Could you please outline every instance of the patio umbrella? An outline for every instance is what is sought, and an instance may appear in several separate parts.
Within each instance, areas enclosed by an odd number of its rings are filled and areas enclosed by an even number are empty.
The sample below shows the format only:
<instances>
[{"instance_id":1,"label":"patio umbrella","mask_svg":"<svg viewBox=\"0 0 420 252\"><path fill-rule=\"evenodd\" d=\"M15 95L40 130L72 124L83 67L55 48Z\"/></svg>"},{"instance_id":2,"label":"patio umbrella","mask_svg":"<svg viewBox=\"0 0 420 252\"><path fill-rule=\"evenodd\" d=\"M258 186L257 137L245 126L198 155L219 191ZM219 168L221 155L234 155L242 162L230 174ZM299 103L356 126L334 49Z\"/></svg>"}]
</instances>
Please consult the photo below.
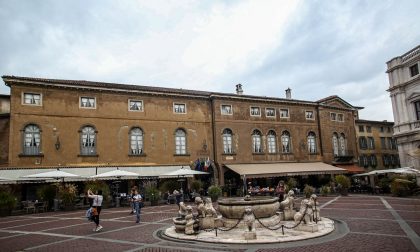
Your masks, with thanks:
<instances>
[{"instance_id":1,"label":"patio umbrella","mask_svg":"<svg viewBox=\"0 0 420 252\"><path fill-rule=\"evenodd\" d=\"M0 181L5 181L10 180L12 179L0 176Z\"/></svg>"},{"instance_id":2,"label":"patio umbrella","mask_svg":"<svg viewBox=\"0 0 420 252\"><path fill-rule=\"evenodd\" d=\"M62 179L64 183L64 178L68 178L81 177L78 175L62 171L61 170L57 168L57 170L46 172L45 172L34 174L23 176L23 178L40 178L49 179L47 178L54 179L58 179L56 180Z\"/></svg>"},{"instance_id":3,"label":"patio umbrella","mask_svg":"<svg viewBox=\"0 0 420 252\"><path fill-rule=\"evenodd\" d=\"M195 170L192 170L188 167L183 167L179 169L168 173L161 174L161 176L168 176L179 177L183 177L191 175L202 175L209 174L208 172L204 172Z\"/></svg>"},{"instance_id":4,"label":"patio umbrella","mask_svg":"<svg viewBox=\"0 0 420 252\"><path fill-rule=\"evenodd\" d=\"M114 178L129 177L139 177L140 175L140 174L123 170L121 170L118 168L115 170L91 176L91 178L111 178L116 177Z\"/></svg>"}]
</instances>

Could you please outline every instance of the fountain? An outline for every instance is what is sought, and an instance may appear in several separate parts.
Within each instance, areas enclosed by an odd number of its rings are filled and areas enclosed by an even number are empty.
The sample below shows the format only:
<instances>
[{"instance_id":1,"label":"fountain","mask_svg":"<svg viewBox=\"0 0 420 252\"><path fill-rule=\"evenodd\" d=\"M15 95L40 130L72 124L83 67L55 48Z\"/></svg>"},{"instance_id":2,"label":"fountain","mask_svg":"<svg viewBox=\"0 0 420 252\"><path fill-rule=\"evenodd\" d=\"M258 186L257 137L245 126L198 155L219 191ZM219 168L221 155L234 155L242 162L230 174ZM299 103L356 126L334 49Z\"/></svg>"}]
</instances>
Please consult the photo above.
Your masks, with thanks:
<instances>
[{"instance_id":1,"label":"fountain","mask_svg":"<svg viewBox=\"0 0 420 252\"><path fill-rule=\"evenodd\" d=\"M294 195L291 191L283 201L279 203L277 197L261 196L262 197L225 198L218 201L219 216L213 206L210 197L204 200L199 197L195 199L195 205L196 212L193 212L193 207L182 204L180 207L179 216L173 219L174 225L164 231L163 236L174 239L196 241L222 243L271 243L295 241L323 236L332 232L335 228L334 221L319 215L319 207L317 207L317 199L316 195L311 195L309 199L302 200L298 212L294 208Z\"/></svg>"}]
</instances>

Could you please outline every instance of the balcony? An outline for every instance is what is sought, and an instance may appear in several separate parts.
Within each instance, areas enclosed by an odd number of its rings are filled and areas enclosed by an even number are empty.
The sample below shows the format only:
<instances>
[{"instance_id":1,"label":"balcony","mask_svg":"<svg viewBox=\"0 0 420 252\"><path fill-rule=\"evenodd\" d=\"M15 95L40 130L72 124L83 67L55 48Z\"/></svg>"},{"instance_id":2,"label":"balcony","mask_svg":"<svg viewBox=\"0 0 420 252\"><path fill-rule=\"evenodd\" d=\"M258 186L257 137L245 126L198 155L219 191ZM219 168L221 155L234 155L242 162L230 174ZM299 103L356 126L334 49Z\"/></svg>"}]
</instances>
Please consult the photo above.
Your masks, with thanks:
<instances>
[{"instance_id":1,"label":"balcony","mask_svg":"<svg viewBox=\"0 0 420 252\"><path fill-rule=\"evenodd\" d=\"M339 155L335 155L333 160L332 163L335 164L353 164L354 154L355 153L351 150L348 150L344 153L339 153Z\"/></svg>"}]
</instances>

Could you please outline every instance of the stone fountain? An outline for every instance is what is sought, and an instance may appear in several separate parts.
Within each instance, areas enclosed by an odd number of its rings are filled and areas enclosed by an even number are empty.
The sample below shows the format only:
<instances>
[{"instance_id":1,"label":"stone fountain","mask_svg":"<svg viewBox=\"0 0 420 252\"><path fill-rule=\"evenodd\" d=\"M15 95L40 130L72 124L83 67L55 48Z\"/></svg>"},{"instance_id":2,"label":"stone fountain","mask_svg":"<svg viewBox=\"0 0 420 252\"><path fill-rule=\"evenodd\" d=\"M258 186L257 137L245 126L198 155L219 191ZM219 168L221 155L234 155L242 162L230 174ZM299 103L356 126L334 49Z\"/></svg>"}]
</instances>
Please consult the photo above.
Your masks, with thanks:
<instances>
[{"instance_id":1,"label":"stone fountain","mask_svg":"<svg viewBox=\"0 0 420 252\"><path fill-rule=\"evenodd\" d=\"M332 232L335 226L333 221L325 217L321 218L319 214L319 209L316 202L317 198L314 194L308 199L301 200L300 209L296 211L294 205L294 195L292 190L286 197L284 201L278 202L278 197L253 197L247 196L243 198L226 198L218 201L218 215L213 205L210 198L203 199L198 196L195 200L195 213L192 206L186 206L182 203L177 217L173 219L174 225L164 231L164 236L171 238L183 240L222 243L272 243L290 241L295 241L323 236Z\"/></svg>"}]
</instances>

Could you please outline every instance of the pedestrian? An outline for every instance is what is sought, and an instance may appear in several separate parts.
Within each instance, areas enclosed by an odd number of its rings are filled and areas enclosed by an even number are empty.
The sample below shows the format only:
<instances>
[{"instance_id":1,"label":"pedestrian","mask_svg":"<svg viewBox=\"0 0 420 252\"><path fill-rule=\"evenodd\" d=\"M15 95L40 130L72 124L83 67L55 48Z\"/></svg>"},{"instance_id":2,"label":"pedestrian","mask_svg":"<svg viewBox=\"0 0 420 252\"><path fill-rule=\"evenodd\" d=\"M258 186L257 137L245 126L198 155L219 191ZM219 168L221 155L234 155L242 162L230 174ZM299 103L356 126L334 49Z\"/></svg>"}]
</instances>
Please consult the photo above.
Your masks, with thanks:
<instances>
[{"instance_id":1,"label":"pedestrian","mask_svg":"<svg viewBox=\"0 0 420 252\"><path fill-rule=\"evenodd\" d=\"M135 210L135 208L133 202L133 198L135 194L135 190L139 190L137 188L137 186L133 186L131 189L129 197L130 204L131 210L132 211L128 214L134 214Z\"/></svg>"},{"instance_id":2,"label":"pedestrian","mask_svg":"<svg viewBox=\"0 0 420 252\"><path fill-rule=\"evenodd\" d=\"M136 214L136 223L139 223L140 221L140 217L142 201L142 197L139 193L137 189L135 189L134 192L134 194L132 198L133 199L134 211Z\"/></svg>"},{"instance_id":3,"label":"pedestrian","mask_svg":"<svg viewBox=\"0 0 420 252\"><path fill-rule=\"evenodd\" d=\"M173 192L174 197L175 195L176 203L180 209L181 194L178 190L175 189Z\"/></svg>"},{"instance_id":4,"label":"pedestrian","mask_svg":"<svg viewBox=\"0 0 420 252\"><path fill-rule=\"evenodd\" d=\"M88 193L88 197L93 200L92 205L93 211L93 220L96 225L96 227L92 230L96 232L97 232L101 230L103 227L99 224L100 220L99 218L101 210L102 203L103 201L102 190L98 190L95 195L89 188Z\"/></svg>"},{"instance_id":5,"label":"pedestrian","mask_svg":"<svg viewBox=\"0 0 420 252\"><path fill-rule=\"evenodd\" d=\"M284 200L284 196L286 188L285 187L283 179L282 181L281 179L278 183L278 184L276 188L276 193L279 198L279 202L282 202Z\"/></svg>"}]
</instances>

